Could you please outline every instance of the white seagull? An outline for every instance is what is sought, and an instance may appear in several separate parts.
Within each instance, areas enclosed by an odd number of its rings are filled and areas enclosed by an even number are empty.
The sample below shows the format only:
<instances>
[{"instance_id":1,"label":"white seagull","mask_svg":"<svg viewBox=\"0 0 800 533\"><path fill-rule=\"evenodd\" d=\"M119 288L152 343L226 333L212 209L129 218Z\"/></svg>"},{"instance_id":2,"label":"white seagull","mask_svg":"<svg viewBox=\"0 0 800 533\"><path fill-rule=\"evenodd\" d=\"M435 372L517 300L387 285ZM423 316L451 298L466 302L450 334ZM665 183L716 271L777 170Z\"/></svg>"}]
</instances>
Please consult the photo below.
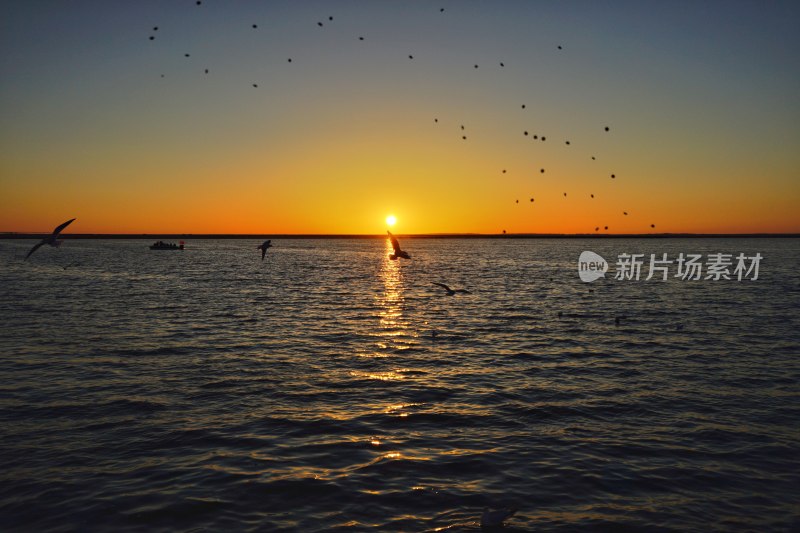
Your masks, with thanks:
<instances>
[{"instance_id":1,"label":"white seagull","mask_svg":"<svg viewBox=\"0 0 800 533\"><path fill-rule=\"evenodd\" d=\"M271 240L267 240L259 246L256 248L262 250L262 261L263 261L266 254L268 248L272 247L271 242Z\"/></svg>"},{"instance_id":2,"label":"white seagull","mask_svg":"<svg viewBox=\"0 0 800 533\"><path fill-rule=\"evenodd\" d=\"M410 255L406 252L401 249L398 240L387 230L394 252L394 253L389 255L389 259L394 260L401 258L410 259Z\"/></svg>"},{"instance_id":3,"label":"white seagull","mask_svg":"<svg viewBox=\"0 0 800 533\"><path fill-rule=\"evenodd\" d=\"M75 217L65 222L58 226L53 230L52 234L44 238L31 249L26 256L25 259L26 260L40 247L43 245L48 244L51 246L56 247L60 246L62 241L57 240L59 235L63 229L75 220Z\"/></svg>"},{"instance_id":4,"label":"white seagull","mask_svg":"<svg viewBox=\"0 0 800 533\"><path fill-rule=\"evenodd\" d=\"M445 289L447 295L450 296L454 295L457 293L462 293L471 294L471 292L465 289L456 289L454 290L445 284L437 282L432 282L432 284L439 286Z\"/></svg>"},{"instance_id":5,"label":"white seagull","mask_svg":"<svg viewBox=\"0 0 800 533\"><path fill-rule=\"evenodd\" d=\"M499 528L503 526L503 522L515 514L517 510L511 508L491 510L488 507L484 509L481 519L481 528Z\"/></svg>"}]
</instances>

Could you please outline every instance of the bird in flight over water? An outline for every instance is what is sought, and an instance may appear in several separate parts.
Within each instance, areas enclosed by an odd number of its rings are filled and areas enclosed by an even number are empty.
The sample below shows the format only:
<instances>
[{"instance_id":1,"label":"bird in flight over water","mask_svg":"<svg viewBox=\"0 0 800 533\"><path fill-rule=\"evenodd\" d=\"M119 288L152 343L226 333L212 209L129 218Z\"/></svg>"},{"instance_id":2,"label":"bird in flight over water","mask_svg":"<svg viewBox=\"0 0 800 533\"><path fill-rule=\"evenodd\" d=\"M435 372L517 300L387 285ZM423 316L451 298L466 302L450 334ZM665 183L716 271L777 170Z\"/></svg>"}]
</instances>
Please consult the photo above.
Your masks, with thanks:
<instances>
[{"instance_id":1,"label":"bird in flight over water","mask_svg":"<svg viewBox=\"0 0 800 533\"><path fill-rule=\"evenodd\" d=\"M266 254L268 248L272 247L271 242L271 240L267 240L259 246L256 248L262 250L262 261L263 261Z\"/></svg>"},{"instance_id":2,"label":"bird in flight over water","mask_svg":"<svg viewBox=\"0 0 800 533\"><path fill-rule=\"evenodd\" d=\"M465 289L456 289L454 290L445 284L437 282L432 282L433 284L441 287L445 289L447 295L450 296L454 295L457 293L462 293L471 294L471 292Z\"/></svg>"},{"instance_id":3,"label":"bird in flight over water","mask_svg":"<svg viewBox=\"0 0 800 533\"><path fill-rule=\"evenodd\" d=\"M485 528L494 529L503 527L503 522L510 518L516 513L516 509L504 509L490 510L489 508L485 508L481 517L481 528Z\"/></svg>"},{"instance_id":4,"label":"bird in flight over water","mask_svg":"<svg viewBox=\"0 0 800 533\"><path fill-rule=\"evenodd\" d=\"M25 259L26 260L40 247L43 245L48 244L51 246L56 247L60 246L62 241L57 240L62 230L76 219L74 218L63 223L57 227L53 230L52 234L44 238L31 249L26 256Z\"/></svg>"},{"instance_id":5,"label":"bird in flight over water","mask_svg":"<svg viewBox=\"0 0 800 533\"><path fill-rule=\"evenodd\" d=\"M392 233L387 230L393 249L394 253L389 255L389 259L394 260L401 258L410 259L410 255L406 252L401 249L398 240L394 237Z\"/></svg>"}]
</instances>

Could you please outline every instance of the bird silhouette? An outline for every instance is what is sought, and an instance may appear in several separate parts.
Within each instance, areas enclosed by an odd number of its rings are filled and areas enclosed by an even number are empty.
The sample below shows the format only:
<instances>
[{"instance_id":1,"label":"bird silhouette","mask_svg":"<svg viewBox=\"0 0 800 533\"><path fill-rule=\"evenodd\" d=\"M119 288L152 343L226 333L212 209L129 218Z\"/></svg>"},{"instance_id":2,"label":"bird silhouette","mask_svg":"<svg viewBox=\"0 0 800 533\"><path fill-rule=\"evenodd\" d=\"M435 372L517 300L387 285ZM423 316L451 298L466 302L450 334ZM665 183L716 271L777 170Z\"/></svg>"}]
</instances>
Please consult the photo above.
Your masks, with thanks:
<instances>
[{"instance_id":1,"label":"bird silhouette","mask_svg":"<svg viewBox=\"0 0 800 533\"><path fill-rule=\"evenodd\" d=\"M61 232L65 228L75 220L75 217L63 223L55 228L51 234L43 238L40 242L33 246L24 259L26 260L39 248L44 245L47 244L53 247L58 247L62 243L58 239Z\"/></svg>"},{"instance_id":2,"label":"bird silhouette","mask_svg":"<svg viewBox=\"0 0 800 533\"><path fill-rule=\"evenodd\" d=\"M504 522L515 514L517 510L512 508L491 510L487 507L483 511L480 524L482 528L495 528L502 527Z\"/></svg>"},{"instance_id":3,"label":"bird silhouette","mask_svg":"<svg viewBox=\"0 0 800 533\"><path fill-rule=\"evenodd\" d=\"M471 294L471 292L465 289L452 289L444 283L436 282L432 282L432 284L439 286L445 289L446 295L451 296L460 293Z\"/></svg>"},{"instance_id":4,"label":"bird silhouette","mask_svg":"<svg viewBox=\"0 0 800 533\"><path fill-rule=\"evenodd\" d=\"M389 255L389 260L396 260L400 258L410 259L410 255L406 252L401 249L398 241L396 237L394 237L392 233L387 230L393 249L394 253Z\"/></svg>"},{"instance_id":5,"label":"bird silhouette","mask_svg":"<svg viewBox=\"0 0 800 533\"><path fill-rule=\"evenodd\" d=\"M256 248L262 250L262 262L264 259L268 248L272 247L271 242L271 240L266 240L259 246Z\"/></svg>"}]
</instances>

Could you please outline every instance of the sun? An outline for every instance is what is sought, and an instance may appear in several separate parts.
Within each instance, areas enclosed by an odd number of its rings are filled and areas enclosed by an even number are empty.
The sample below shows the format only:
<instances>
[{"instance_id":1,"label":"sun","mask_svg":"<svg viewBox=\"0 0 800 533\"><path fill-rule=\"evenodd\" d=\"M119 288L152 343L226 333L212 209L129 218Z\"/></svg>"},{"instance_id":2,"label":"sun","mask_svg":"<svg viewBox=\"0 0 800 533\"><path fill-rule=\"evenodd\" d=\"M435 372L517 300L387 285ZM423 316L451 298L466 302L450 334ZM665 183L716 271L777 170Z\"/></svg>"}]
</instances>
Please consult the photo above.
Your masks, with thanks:
<instances>
[{"instance_id":1,"label":"sun","mask_svg":"<svg viewBox=\"0 0 800 533\"><path fill-rule=\"evenodd\" d=\"M390 215L386 217L386 224L391 227L395 225L397 221L396 217L394 215Z\"/></svg>"}]
</instances>

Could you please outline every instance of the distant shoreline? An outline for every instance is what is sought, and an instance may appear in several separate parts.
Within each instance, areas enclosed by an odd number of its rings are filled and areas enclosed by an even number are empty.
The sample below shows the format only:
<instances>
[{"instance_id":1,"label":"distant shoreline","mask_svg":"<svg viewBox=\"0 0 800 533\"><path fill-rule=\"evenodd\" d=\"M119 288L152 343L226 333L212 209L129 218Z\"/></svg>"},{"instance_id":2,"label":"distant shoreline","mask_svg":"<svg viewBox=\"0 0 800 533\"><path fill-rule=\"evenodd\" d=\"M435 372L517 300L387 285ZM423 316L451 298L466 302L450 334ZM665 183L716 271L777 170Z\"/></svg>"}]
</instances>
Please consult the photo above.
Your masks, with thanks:
<instances>
[{"instance_id":1,"label":"distant shoreline","mask_svg":"<svg viewBox=\"0 0 800 533\"><path fill-rule=\"evenodd\" d=\"M526 233L501 234L453 233L429 234L409 234L397 233L398 237L409 238L432 239L583 239L635 238L642 239L687 238L800 238L800 233L739 233L733 234L687 233L629 234L548 234ZM165 234L64 234L59 237L65 239L121 239L160 240L169 239L174 240L215 239L377 239L386 238L386 234L189 234L167 233ZM50 233L0 232L0 239L40 239Z\"/></svg>"}]
</instances>

